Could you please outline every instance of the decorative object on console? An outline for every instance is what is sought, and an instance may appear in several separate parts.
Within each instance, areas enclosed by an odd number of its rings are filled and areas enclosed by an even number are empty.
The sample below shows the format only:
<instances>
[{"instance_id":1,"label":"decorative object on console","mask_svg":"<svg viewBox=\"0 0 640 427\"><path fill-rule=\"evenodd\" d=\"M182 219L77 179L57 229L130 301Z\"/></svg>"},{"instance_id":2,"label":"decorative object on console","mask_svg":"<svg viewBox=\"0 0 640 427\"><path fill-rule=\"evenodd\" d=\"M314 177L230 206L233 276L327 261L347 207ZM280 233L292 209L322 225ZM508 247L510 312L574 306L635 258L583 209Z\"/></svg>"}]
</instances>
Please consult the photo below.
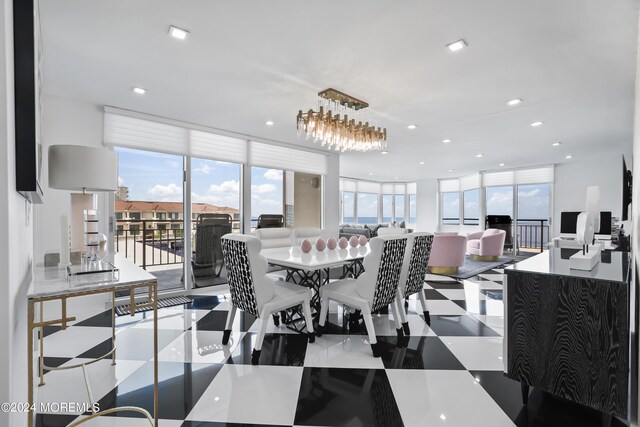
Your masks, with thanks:
<instances>
[{"instance_id":1,"label":"decorative object on console","mask_svg":"<svg viewBox=\"0 0 640 427\"><path fill-rule=\"evenodd\" d=\"M360 246L365 246L367 244L367 240L368 241L366 236L361 236L358 238L358 242Z\"/></svg>"},{"instance_id":2,"label":"decorative object on console","mask_svg":"<svg viewBox=\"0 0 640 427\"><path fill-rule=\"evenodd\" d=\"M325 239L319 238L316 242L316 248L318 251L322 251L326 248L326 244L324 240Z\"/></svg>"},{"instance_id":3,"label":"decorative object on console","mask_svg":"<svg viewBox=\"0 0 640 427\"><path fill-rule=\"evenodd\" d=\"M338 243L340 248L342 249L346 249L349 243L346 237L341 237Z\"/></svg>"},{"instance_id":4,"label":"decorative object on console","mask_svg":"<svg viewBox=\"0 0 640 427\"><path fill-rule=\"evenodd\" d=\"M358 246L358 244L359 240L357 236L352 236L349 240L349 242L350 246L354 247L354 248Z\"/></svg>"},{"instance_id":5,"label":"decorative object on console","mask_svg":"<svg viewBox=\"0 0 640 427\"><path fill-rule=\"evenodd\" d=\"M117 156L115 152L100 148L88 147L76 145L51 145L48 154L49 187L55 189L77 191L83 192L71 194L71 221L72 251L82 251L84 244L83 210L88 209L95 209L95 196L86 191L117 191Z\"/></svg>"},{"instance_id":6,"label":"decorative object on console","mask_svg":"<svg viewBox=\"0 0 640 427\"><path fill-rule=\"evenodd\" d=\"M302 241L301 248L302 252L307 253L308 253L311 251L312 247L312 243L307 239L306 239Z\"/></svg>"},{"instance_id":7,"label":"decorative object on console","mask_svg":"<svg viewBox=\"0 0 640 427\"><path fill-rule=\"evenodd\" d=\"M336 249L337 245L337 242L335 238L331 237L327 240L327 247L329 250L333 250Z\"/></svg>"},{"instance_id":8,"label":"decorative object on console","mask_svg":"<svg viewBox=\"0 0 640 427\"><path fill-rule=\"evenodd\" d=\"M575 254L570 257L570 268L574 269L591 271L600 260L602 247L599 245L593 245L594 241L595 230L600 230L599 200L600 194L599 187L593 186L587 187L586 212L582 212L578 216L576 228L578 241L582 246L582 251Z\"/></svg>"},{"instance_id":9,"label":"decorative object on console","mask_svg":"<svg viewBox=\"0 0 640 427\"><path fill-rule=\"evenodd\" d=\"M299 137L304 135L306 139L313 139L314 144L320 142L323 146L327 145L329 149L340 151L372 151L385 150L387 146L387 130L376 125L375 118L367 112L360 111L370 106L365 102L331 88L318 92L318 111L310 109L306 113L299 109L297 117L297 128Z\"/></svg>"}]
</instances>

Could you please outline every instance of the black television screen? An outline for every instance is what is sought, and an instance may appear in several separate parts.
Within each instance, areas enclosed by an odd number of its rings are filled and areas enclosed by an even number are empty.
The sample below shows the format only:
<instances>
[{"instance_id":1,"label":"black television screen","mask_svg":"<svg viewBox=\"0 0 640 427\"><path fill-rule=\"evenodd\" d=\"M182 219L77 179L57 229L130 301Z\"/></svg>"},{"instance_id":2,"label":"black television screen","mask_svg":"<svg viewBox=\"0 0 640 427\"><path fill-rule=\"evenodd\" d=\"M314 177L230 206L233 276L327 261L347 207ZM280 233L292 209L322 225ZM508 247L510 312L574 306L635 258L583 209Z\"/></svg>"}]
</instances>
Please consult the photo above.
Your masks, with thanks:
<instances>
[{"instance_id":1,"label":"black television screen","mask_svg":"<svg viewBox=\"0 0 640 427\"><path fill-rule=\"evenodd\" d=\"M598 231L597 229L595 234L604 235L611 235L612 212L602 211L600 213L600 228Z\"/></svg>"},{"instance_id":2,"label":"black television screen","mask_svg":"<svg viewBox=\"0 0 640 427\"><path fill-rule=\"evenodd\" d=\"M628 221L628 208L631 203L632 199L632 173L627 169L626 162L623 155L623 177L622 200L622 221Z\"/></svg>"},{"instance_id":3,"label":"black television screen","mask_svg":"<svg viewBox=\"0 0 640 427\"><path fill-rule=\"evenodd\" d=\"M577 230L577 221L578 215L582 212L561 212L561 217L560 232L563 234L576 234Z\"/></svg>"}]
</instances>

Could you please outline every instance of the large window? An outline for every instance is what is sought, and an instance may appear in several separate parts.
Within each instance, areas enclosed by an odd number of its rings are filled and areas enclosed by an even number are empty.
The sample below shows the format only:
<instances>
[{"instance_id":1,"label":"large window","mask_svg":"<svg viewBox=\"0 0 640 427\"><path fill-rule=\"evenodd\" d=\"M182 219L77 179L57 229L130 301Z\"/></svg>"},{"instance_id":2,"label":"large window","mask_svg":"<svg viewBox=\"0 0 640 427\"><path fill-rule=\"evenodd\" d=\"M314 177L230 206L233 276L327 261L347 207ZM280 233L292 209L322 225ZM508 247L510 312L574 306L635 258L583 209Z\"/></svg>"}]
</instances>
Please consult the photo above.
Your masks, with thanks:
<instances>
[{"instance_id":1,"label":"large window","mask_svg":"<svg viewBox=\"0 0 640 427\"><path fill-rule=\"evenodd\" d=\"M487 215L508 215L513 218L513 186L498 186L494 187L486 187L486 211Z\"/></svg>"},{"instance_id":2,"label":"large window","mask_svg":"<svg viewBox=\"0 0 640 427\"><path fill-rule=\"evenodd\" d=\"M252 228L256 226L259 215L264 214L277 214L284 215L283 207L284 203L283 180L283 171L279 170L257 167L251 167L251 212Z\"/></svg>"},{"instance_id":3,"label":"large window","mask_svg":"<svg viewBox=\"0 0 640 427\"><path fill-rule=\"evenodd\" d=\"M395 221L399 223L404 222L405 220L405 195L396 194L394 197L395 211Z\"/></svg>"},{"instance_id":4,"label":"large window","mask_svg":"<svg viewBox=\"0 0 640 427\"><path fill-rule=\"evenodd\" d=\"M382 223L390 223L394 220L393 203L393 195L384 194L381 196L382 202Z\"/></svg>"},{"instance_id":5,"label":"large window","mask_svg":"<svg viewBox=\"0 0 640 427\"><path fill-rule=\"evenodd\" d=\"M417 213L416 206L416 194L410 194L408 195L409 199L409 223L412 224L416 224L417 220L416 211Z\"/></svg>"},{"instance_id":6,"label":"large window","mask_svg":"<svg viewBox=\"0 0 640 427\"><path fill-rule=\"evenodd\" d=\"M460 196L459 192L444 192L441 199L442 203L442 207L441 210L442 214L441 223L444 225L456 225L460 224L460 217L459 219L460 211Z\"/></svg>"},{"instance_id":7,"label":"large window","mask_svg":"<svg viewBox=\"0 0 640 427\"><path fill-rule=\"evenodd\" d=\"M240 200L241 194L240 183L241 165L232 163L196 158L192 158L191 171L192 216L195 220L202 213L221 213L231 215L233 222L233 232L240 232Z\"/></svg>"},{"instance_id":8,"label":"large window","mask_svg":"<svg viewBox=\"0 0 640 427\"><path fill-rule=\"evenodd\" d=\"M378 223L378 194L368 193L358 193L358 205L357 203L358 215L357 222L360 224L371 224Z\"/></svg>"},{"instance_id":9,"label":"large window","mask_svg":"<svg viewBox=\"0 0 640 427\"><path fill-rule=\"evenodd\" d=\"M465 190L463 195L464 199L463 224L466 225L479 225L480 221L480 189Z\"/></svg>"},{"instance_id":10,"label":"large window","mask_svg":"<svg viewBox=\"0 0 640 427\"><path fill-rule=\"evenodd\" d=\"M355 192L350 192L344 191L342 194L342 205L343 209L342 220L343 223L355 223Z\"/></svg>"}]
</instances>

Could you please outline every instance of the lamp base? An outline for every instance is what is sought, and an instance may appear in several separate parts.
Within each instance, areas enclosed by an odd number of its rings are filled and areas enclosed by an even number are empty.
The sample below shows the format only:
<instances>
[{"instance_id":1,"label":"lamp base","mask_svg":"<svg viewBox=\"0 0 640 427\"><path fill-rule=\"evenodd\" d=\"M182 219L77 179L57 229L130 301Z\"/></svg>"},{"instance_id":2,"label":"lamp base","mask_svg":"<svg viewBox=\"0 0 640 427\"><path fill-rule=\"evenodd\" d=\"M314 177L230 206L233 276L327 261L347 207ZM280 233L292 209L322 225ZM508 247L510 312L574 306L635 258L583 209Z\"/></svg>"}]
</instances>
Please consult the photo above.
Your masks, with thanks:
<instances>
[{"instance_id":1,"label":"lamp base","mask_svg":"<svg viewBox=\"0 0 640 427\"><path fill-rule=\"evenodd\" d=\"M589 246L589 252L583 254L581 251L571 256L569 260L570 262L570 269L589 271L593 269L601 259L601 248L598 244L593 246Z\"/></svg>"}]
</instances>

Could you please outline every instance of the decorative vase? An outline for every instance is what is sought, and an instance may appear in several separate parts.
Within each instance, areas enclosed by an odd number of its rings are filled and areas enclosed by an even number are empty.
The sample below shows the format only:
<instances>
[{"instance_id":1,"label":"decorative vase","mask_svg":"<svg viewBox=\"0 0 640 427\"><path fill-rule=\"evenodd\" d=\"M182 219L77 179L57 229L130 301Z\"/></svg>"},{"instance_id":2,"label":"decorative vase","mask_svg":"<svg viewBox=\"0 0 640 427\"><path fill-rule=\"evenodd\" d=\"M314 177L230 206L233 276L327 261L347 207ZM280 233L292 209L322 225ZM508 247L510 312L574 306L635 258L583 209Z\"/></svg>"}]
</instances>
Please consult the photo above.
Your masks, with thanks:
<instances>
[{"instance_id":1,"label":"decorative vase","mask_svg":"<svg viewBox=\"0 0 640 427\"><path fill-rule=\"evenodd\" d=\"M350 245L353 247L357 247L359 241L357 236L352 236L349 241Z\"/></svg>"},{"instance_id":2,"label":"decorative vase","mask_svg":"<svg viewBox=\"0 0 640 427\"><path fill-rule=\"evenodd\" d=\"M336 249L337 245L337 242L335 238L331 237L327 240L327 247L329 250L333 250Z\"/></svg>"},{"instance_id":3,"label":"decorative vase","mask_svg":"<svg viewBox=\"0 0 640 427\"><path fill-rule=\"evenodd\" d=\"M302 252L307 253L308 253L311 251L312 247L312 243L307 239L305 239L301 244L301 248Z\"/></svg>"},{"instance_id":4,"label":"decorative vase","mask_svg":"<svg viewBox=\"0 0 640 427\"><path fill-rule=\"evenodd\" d=\"M361 246L365 246L367 244L367 240L368 241L366 236L363 235L359 237L358 241Z\"/></svg>"},{"instance_id":5,"label":"decorative vase","mask_svg":"<svg viewBox=\"0 0 640 427\"><path fill-rule=\"evenodd\" d=\"M342 249L346 249L348 245L348 241L346 237L341 237L338 243L340 248Z\"/></svg>"},{"instance_id":6,"label":"decorative vase","mask_svg":"<svg viewBox=\"0 0 640 427\"><path fill-rule=\"evenodd\" d=\"M316 242L316 248L318 251L322 251L326 248L326 244L324 240L325 239L319 238Z\"/></svg>"}]
</instances>

